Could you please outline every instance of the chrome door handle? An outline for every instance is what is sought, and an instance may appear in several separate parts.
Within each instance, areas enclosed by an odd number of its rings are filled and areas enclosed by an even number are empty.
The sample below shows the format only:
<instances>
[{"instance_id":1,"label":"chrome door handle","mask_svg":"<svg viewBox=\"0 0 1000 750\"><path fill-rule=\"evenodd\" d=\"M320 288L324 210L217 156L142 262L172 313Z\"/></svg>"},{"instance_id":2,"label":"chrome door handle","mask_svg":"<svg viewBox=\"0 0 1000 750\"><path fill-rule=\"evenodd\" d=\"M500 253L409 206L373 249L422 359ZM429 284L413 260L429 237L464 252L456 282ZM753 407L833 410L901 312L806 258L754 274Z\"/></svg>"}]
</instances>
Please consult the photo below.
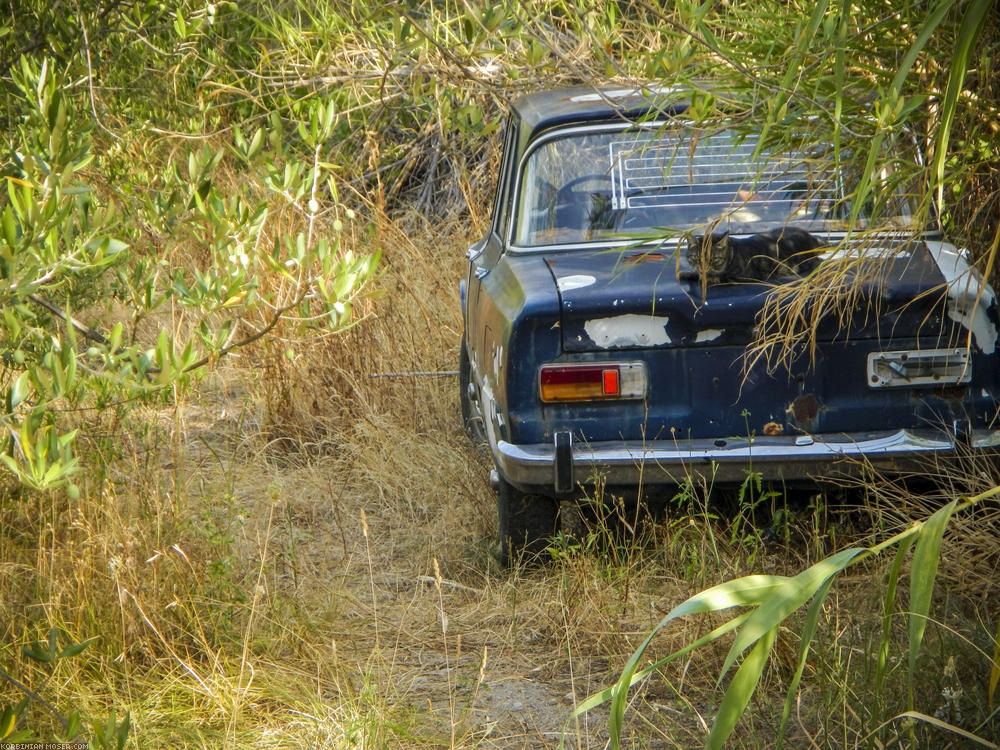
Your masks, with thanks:
<instances>
[{"instance_id":1,"label":"chrome door handle","mask_svg":"<svg viewBox=\"0 0 1000 750\"><path fill-rule=\"evenodd\" d=\"M484 267L479 267L475 269L474 274L476 279L482 279L489 271L489 269Z\"/></svg>"}]
</instances>

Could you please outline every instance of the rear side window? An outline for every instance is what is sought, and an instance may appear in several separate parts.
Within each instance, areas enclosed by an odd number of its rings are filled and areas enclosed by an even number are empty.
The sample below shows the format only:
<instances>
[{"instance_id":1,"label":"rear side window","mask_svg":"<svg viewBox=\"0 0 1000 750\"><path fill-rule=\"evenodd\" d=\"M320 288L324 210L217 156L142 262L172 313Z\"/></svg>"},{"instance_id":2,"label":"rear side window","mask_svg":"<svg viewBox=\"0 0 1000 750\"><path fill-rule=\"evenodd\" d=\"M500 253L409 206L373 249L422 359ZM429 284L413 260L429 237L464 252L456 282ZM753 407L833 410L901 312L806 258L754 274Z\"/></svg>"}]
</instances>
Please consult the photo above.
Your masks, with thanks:
<instances>
[{"instance_id":1,"label":"rear side window","mask_svg":"<svg viewBox=\"0 0 1000 750\"><path fill-rule=\"evenodd\" d=\"M494 204L493 230L500 238L505 235L509 220L512 198L512 191L510 187L511 175L514 169L514 144L516 144L516 126L514 118L509 118L504 131L504 138L500 172Z\"/></svg>"}]
</instances>

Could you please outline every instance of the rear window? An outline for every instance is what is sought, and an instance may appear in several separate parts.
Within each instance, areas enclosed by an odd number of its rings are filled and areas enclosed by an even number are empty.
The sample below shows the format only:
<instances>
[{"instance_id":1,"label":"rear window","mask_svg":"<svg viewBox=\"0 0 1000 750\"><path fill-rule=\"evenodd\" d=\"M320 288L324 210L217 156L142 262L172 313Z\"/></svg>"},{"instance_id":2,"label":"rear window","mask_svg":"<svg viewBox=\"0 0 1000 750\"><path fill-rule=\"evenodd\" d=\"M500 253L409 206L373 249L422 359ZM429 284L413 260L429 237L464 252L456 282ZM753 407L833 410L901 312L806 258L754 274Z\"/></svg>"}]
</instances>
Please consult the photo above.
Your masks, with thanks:
<instances>
[{"instance_id":1,"label":"rear window","mask_svg":"<svg viewBox=\"0 0 1000 750\"><path fill-rule=\"evenodd\" d=\"M842 175L833 169L825 144L813 150L772 153L759 147L758 139L728 130L707 133L663 127L580 131L550 137L530 152L521 170L518 210L513 239L516 246L531 247L688 232L714 224L735 233L760 231L792 223L809 231L833 231L846 228L849 190ZM894 225L905 225L909 212L903 199L890 209Z\"/></svg>"}]
</instances>

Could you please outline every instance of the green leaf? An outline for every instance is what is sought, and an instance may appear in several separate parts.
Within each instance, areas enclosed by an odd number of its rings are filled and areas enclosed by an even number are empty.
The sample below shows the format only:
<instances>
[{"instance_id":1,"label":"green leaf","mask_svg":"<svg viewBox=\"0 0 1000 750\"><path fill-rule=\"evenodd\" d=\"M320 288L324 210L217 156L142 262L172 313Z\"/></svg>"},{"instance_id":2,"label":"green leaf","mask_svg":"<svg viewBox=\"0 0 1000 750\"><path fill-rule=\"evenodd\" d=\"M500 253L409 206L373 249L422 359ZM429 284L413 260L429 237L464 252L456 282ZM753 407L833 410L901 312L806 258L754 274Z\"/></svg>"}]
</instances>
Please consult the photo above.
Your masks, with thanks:
<instances>
[{"instance_id":1,"label":"green leaf","mask_svg":"<svg viewBox=\"0 0 1000 750\"><path fill-rule=\"evenodd\" d=\"M776 747L780 750L783 745L784 734L798 688L801 681L811 644L814 637L822 607L827 597L834 579L831 575L822 585L810 604L801 632L797 668L788 689L777 736Z\"/></svg>"},{"instance_id":2,"label":"green leaf","mask_svg":"<svg viewBox=\"0 0 1000 750\"><path fill-rule=\"evenodd\" d=\"M997 686L1000 681L1000 617L998 617L997 626L997 632L994 638L994 647L988 687L988 701L992 712L994 705L994 698Z\"/></svg>"},{"instance_id":3,"label":"green leaf","mask_svg":"<svg viewBox=\"0 0 1000 750\"><path fill-rule=\"evenodd\" d=\"M69 740L76 738L81 732L83 728L79 711L73 710L67 718L67 726L65 734L65 737Z\"/></svg>"},{"instance_id":4,"label":"green leaf","mask_svg":"<svg viewBox=\"0 0 1000 750\"><path fill-rule=\"evenodd\" d=\"M17 223L12 208L7 205L0 216L0 223L6 244L12 249L17 245Z\"/></svg>"},{"instance_id":5,"label":"green leaf","mask_svg":"<svg viewBox=\"0 0 1000 750\"><path fill-rule=\"evenodd\" d=\"M883 113L880 119L879 128L871 142L865 165L860 176L851 209L849 221L853 227L868 196L879 159L883 157L882 148L887 127L895 123L902 108L900 97L906 80L914 64L937 28L958 0L941 0L926 17L916 38L905 53L888 90L882 93ZM894 104L899 104L899 109L895 108Z\"/></svg>"},{"instance_id":6,"label":"green leaf","mask_svg":"<svg viewBox=\"0 0 1000 750\"><path fill-rule=\"evenodd\" d=\"M64 648L57 656L57 658L69 658L77 655L87 648L91 644L96 641L99 637L93 637L80 643L72 643Z\"/></svg>"},{"instance_id":7,"label":"green leaf","mask_svg":"<svg viewBox=\"0 0 1000 750\"><path fill-rule=\"evenodd\" d=\"M762 601L760 605L737 635L727 656L719 677L720 681L741 653L765 634L778 627L785 618L809 600L824 583L846 567L865 550L861 548L850 548L820 561L793 578L785 579Z\"/></svg>"},{"instance_id":8,"label":"green leaf","mask_svg":"<svg viewBox=\"0 0 1000 750\"><path fill-rule=\"evenodd\" d=\"M951 67L944 99L941 105L932 170L940 210L944 211L943 198L944 172L952 124L957 107L958 98L963 85L972 50L981 35L995 0L974 0L967 5L952 57Z\"/></svg>"},{"instance_id":9,"label":"green leaf","mask_svg":"<svg viewBox=\"0 0 1000 750\"><path fill-rule=\"evenodd\" d=\"M724 695L705 746L707 750L722 748L734 729L756 688L777 634L777 626L762 635L738 669Z\"/></svg>"},{"instance_id":10,"label":"green leaf","mask_svg":"<svg viewBox=\"0 0 1000 750\"><path fill-rule=\"evenodd\" d=\"M30 373L25 370L17 379L12 387L10 392L9 405L10 410L14 409L24 401L30 389Z\"/></svg>"},{"instance_id":11,"label":"green leaf","mask_svg":"<svg viewBox=\"0 0 1000 750\"><path fill-rule=\"evenodd\" d=\"M629 687L633 686L669 663L732 631L743 624L749 616L749 612L733 618L690 644L657 661L632 675ZM600 692L592 695L575 706L569 718L571 720L612 699L613 695L613 688L608 688Z\"/></svg>"},{"instance_id":12,"label":"green leaf","mask_svg":"<svg viewBox=\"0 0 1000 750\"><path fill-rule=\"evenodd\" d=\"M130 716L130 712L126 712L126 713L118 727L116 732L117 750L123 750L127 742L131 726Z\"/></svg>"},{"instance_id":13,"label":"green leaf","mask_svg":"<svg viewBox=\"0 0 1000 750\"><path fill-rule=\"evenodd\" d=\"M895 599L898 582L904 562L919 532L919 527L914 527L913 532L900 541L886 584L886 593L883 605L883 623L881 639L876 663L875 690L875 695L883 696L891 630L891 624L895 606Z\"/></svg>"},{"instance_id":14,"label":"green leaf","mask_svg":"<svg viewBox=\"0 0 1000 750\"><path fill-rule=\"evenodd\" d=\"M264 133L262 129L258 128L251 139L246 155L248 159L252 159L259 153L263 143L264 137Z\"/></svg>"},{"instance_id":15,"label":"green leaf","mask_svg":"<svg viewBox=\"0 0 1000 750\"><path fill-rule=\"evenodd\" d=\"M723 583L694 595L673 609L656 626L628 660L616 685L612 687L612 703L610 708L609 729L613 748L620 748L620 738L628 689L632 684L632 678L644 653L660 630L673 620L687 615L718 611L738 606L750 606L758 604L779 586L788 579L783 576L753 575Z\"/></svg>"},{"instance_id":16,"label":"green leaf","mask_svg":"<svg viewBox=\"0 0 1000 750\"><path fill-rule=\"evenodd\" d=\"M11 706L5 704L1 713L0 711L0 740L9 736L13 731L15 727L17 718Z\"/></svg>"},{"instance_id":17,"label":"green leaf","mask_svg":"<svg viewBox=\"0 0 1000 750\"><path fill-rule=\"evenodd\" d=\"M22 647L22 653L33 660L43 663L47 663L53 661L53 654L43 649L43 647L38 643L36 642L29 646Z\"/></svg>"},{"instance_id":18,"label":"green leaf","mask_svg":"<svg viewBox=\"0 0 1000 750\"><path fill-rule=\"evenodd\" d=\"M911 682L914 678L917 658L926 627L939 560L941 546L944 532L957 503L956 500L938 510L924 524L920 531L911 565L910 586L909 655L909 666Z\"/></svg>"}]
</instances>

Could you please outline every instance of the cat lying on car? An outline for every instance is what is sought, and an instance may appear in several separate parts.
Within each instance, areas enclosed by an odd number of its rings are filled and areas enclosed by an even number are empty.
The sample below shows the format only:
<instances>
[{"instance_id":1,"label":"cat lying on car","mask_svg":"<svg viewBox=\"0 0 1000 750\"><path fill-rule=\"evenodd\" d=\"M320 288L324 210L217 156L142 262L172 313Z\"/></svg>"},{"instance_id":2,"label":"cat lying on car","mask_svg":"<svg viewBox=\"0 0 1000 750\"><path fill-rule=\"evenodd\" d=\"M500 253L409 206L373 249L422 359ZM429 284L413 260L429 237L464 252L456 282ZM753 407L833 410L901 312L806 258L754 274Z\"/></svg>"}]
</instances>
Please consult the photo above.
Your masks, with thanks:
<instances>
[{"instance_id":1,"label":"cat lying on car","mask_svg":"<svg viewBox=\"0 0 1000 750\"><path fill-rule=\"evenodd\" d=\"M698 280L704 273L707 284L762 281L775 277L794 275L805 276L815 270L821 260L816 250L823 245L814 235L795 227L783 227L756 234L745 238L733 237L727 232L688 237L686 256L688 267L679 273L680 280Z\"/></svg>"}]
</instances>

